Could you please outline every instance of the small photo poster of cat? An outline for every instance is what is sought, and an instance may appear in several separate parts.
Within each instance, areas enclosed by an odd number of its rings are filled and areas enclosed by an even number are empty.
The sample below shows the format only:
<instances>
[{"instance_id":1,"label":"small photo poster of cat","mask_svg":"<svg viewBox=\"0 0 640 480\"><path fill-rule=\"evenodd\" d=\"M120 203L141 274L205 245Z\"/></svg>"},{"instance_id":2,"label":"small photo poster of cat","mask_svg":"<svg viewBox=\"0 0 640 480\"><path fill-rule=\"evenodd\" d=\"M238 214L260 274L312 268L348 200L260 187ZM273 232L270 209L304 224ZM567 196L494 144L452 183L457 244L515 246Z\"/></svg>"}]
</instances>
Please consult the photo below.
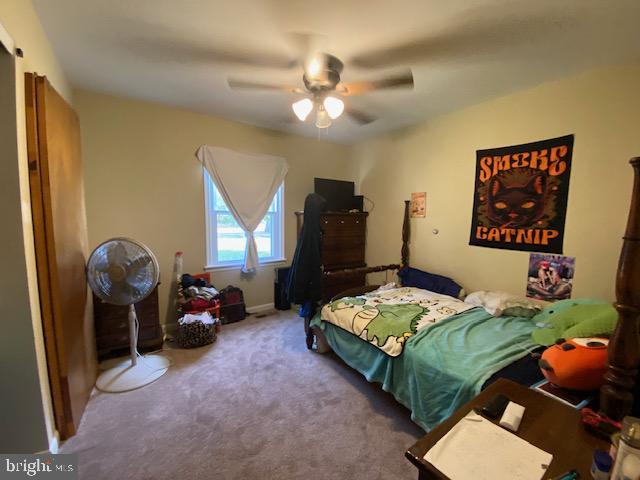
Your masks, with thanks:
<instances>
[{"instance_id":1,"label":"small photo poster of cat","mask_svg":"<svg viewBox=\"0 0 640 480\"><path fill-rule=\"evenodd\" d=\"M524 144L476 151L475 188L470 237L470 245L504 249L561 254L563 250L563 240L574 139L573 135Z\"/></svg>"},{"instance_id":2,"label":"small photo poster of cat","mask_svg":"<svg viewBox=\"0 0 640 480\"><path fill-rule=\"evenodd\" d=\"M416 192L411 194L411 203L410 214L411 218L426 218L426 192Z\"/></svg>"},{"instance_id":3,"label":"small photo poster of cat","mask_svg":"<svg viewBox=\"0 0 640 480\"><path fill-rule=\"evenodd\" d=\"M526 295L529 297L547 301L553 301L567 299L571 297L575 267L575 258L558 255L531 253L529 261Z\"/></svg>"}]
</instances>

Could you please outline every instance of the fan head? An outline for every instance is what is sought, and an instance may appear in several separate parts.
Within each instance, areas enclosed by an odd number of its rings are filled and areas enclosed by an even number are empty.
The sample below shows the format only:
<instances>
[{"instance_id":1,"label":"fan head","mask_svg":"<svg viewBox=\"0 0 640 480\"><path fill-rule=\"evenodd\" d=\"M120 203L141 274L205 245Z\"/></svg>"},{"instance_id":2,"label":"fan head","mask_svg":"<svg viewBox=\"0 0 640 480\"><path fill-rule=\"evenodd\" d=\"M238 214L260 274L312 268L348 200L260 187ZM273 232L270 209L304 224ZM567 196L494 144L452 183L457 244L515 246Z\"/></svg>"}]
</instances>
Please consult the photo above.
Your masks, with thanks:
<instances>
[{"instance_id":1,"label":"fan head","mask_svg":"<svg viewBox=\"0 0 640 480\"><path fill-rule=\"evenodd\" d=\"M252 89L276 92L278 91L303 95L308 99L312 100L316 110L316 127L325 128L332 124L325 112L325 99L337 95L344 97L356 96L379 90L384 90L400 88L413 88L414 80L411 70L407 70L373 80L356 82L342 82L341 77L344 66L341 60L330 54L317 51L307 54L303 63L304 67L303 79L304 89L289 85L279 85L228 78L228 84L232 89L243 90ZM354 109L350 105L345 106L340 99L341 105L340 112L330 118L334 119L341 115L343 109L349 117L361 126L375 121L376 117ZM304 108L305 113L299 114L295 105L304 102L311 106L310 101L302 99L292 105L294 111L299 120L304 122L308 115L314 108Z\"/></svg>"},{"instance_id":2,"label":"fan head","mask_svg":"<svg viewBox=\"0 0 640 480\"><path fill-rule=\"evenodd\" d=\"M343 70L343 63L336 57L332 55L324 53L319 53L312 56L309 61L305 62L305 69L303 77L304 84L307 90L312 93L319 93L325 91L335 90L336 86L341 80L340 76Z\"/></svg>"},{"instance_id":3,"label":"fan head","mask_svg":"<svg viewBox=\"0 0 640 480\"><path fill-rule=\"evenodd\" d=\"M96 247L89 258L87 266L87 278L92 291L105 302L117 305L129 305L139 302L151 293L159 281L159 266L156 258L149 248L134 240L120 237L108 240Z\"/></svg>"}]
</instances>

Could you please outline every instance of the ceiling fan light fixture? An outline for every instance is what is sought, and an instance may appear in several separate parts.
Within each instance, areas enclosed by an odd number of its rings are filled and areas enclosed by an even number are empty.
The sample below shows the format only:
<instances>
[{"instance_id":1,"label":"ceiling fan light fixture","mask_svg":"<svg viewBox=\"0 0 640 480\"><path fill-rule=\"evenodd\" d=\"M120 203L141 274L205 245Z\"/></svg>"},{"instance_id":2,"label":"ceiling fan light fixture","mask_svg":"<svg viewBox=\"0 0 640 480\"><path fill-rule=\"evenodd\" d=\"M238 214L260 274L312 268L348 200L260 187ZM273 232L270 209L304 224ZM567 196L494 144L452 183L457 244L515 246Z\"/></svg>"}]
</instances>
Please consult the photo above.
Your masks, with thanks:
<instances>
[{"instance_id":1,"label":"ceiling fan light fixture","mask_svg":"<svg viewBox=\"0 0 640 480\"><path fill-rule=\"evenodd\" d=\"M317 57L313 56L315 57L311 58L307 65L307 74L308 74L310 78L315 78L319 75L321 68L320 62Z\"/></svg>"},{"instance_id":2,"label":"ceiling fan light fixture","mask_svg":"<svg viewBox=\"0 0 640 480\"><path fill-rule=\"evenodd\" d=\"M313 103L310 99L306 98L293 103L292 106L293 111L299 120L304 122L313 109Z\"/></svg>"},{"instance_id":3,"label":"ceiling fan light fixture","mask_svg":"<svg viewBox=\"0 0 640 480\"><path fill-rule=\"evenodd\" d=\"M315 126L320 129L328 128L332 124L331 119L329 115L323 106L319 105L317 110Z\"/></svg>"},{"instance_id":4,"label":"ceiling fan light fixture","mask_svg":"<svg viewBox=\"0 0 640 480\"><path fill-rule=\"evenodd\" d=\"M336 97L331 96L327 96L324 100L323 104L324 108L328 115L332 119L336 119L343 113L344 109L344 102Z\"/></svg>"}]
</instances>

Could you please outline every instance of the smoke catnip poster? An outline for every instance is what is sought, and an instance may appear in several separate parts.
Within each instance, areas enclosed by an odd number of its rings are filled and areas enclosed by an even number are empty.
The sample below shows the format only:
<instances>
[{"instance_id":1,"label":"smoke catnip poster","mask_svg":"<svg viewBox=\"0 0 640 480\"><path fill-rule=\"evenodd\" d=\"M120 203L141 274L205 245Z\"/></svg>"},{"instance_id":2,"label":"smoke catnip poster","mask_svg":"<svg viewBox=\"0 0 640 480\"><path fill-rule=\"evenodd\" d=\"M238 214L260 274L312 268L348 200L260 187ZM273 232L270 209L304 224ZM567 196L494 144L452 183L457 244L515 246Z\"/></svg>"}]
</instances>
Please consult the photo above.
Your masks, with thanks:
<instances>
[{"instance_id":1,"label":"smoke catnip poster","mask_svg":"<svg viewBox=\"0 0 640 480\"><path fill-rule=\"evenodd\" d=\"M516 250L562 254L566 210L574 139L573 134L562 137L525 144L477 151L474 200L470 238L470 245Z\"/></svg>"}]
</instances>

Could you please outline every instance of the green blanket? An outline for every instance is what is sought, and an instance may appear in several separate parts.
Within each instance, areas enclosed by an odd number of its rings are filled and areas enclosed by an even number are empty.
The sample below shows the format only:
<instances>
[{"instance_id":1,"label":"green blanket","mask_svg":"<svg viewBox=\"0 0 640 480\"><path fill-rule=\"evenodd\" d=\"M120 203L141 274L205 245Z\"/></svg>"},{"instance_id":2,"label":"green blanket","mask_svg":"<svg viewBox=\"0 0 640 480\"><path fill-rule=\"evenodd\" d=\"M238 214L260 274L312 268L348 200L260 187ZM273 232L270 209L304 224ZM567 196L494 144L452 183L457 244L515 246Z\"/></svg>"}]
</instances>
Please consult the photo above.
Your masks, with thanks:
<instances>
[{"instance_id":1,"label":"green blanket","mask_svg":"<svg viewBox=\"0 0 640 480\"><path fill-rule=\"evenodd\" d=\"M480 308L476 308L448 318L421 330L406 341L403 355L390 357L374 346L357 338L352 334L336 326L320 320L318 316L311 323L323 330L331 347L347 364L359 371L370 381L381 383L384 390L393 394L397 400L411 410L413 420L427 431L444 420L463 404L478 394L484 382L493 374L513 362L525 356L535 346L531 339L534 323L529 319L521 317L493 317Z\"/></svg>"}]
</instances>

